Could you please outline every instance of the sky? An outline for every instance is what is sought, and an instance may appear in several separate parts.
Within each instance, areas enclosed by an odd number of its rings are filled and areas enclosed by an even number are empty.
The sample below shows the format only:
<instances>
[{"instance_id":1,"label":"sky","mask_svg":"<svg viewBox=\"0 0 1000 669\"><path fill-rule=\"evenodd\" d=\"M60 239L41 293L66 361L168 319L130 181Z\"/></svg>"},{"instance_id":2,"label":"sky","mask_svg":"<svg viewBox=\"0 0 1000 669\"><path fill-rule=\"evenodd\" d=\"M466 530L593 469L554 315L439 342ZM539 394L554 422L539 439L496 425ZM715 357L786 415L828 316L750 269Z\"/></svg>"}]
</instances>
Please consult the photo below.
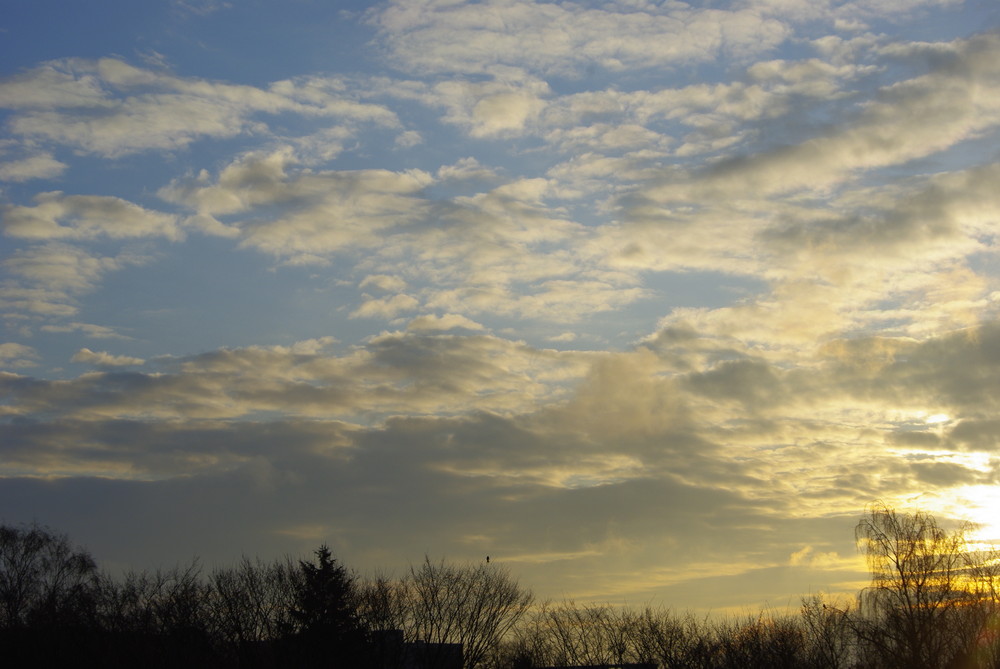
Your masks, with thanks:
<instances>
[{"instance_id":1,"label":"sky","mask_svg":"<svg viewBox=\"0 0 1000 669\"><path fill-rule=\"evenodd\" d=\"M943 522L976 521L983 539L1000 539L1000 7L994 0L747 0L665 1L393 0L366 3L310 0L6 0L0 33L0 523L38 522L70 535L110 569L169 567L196 557L208 569L249 557L303 556L325 541L343 563L360 572L402 573L426 557L461 562L493 558L539 597L721 612L792 606L808 594L854 592L867 578L852 529L872 501L932 512Z\"/></svg>"}]
</instances>

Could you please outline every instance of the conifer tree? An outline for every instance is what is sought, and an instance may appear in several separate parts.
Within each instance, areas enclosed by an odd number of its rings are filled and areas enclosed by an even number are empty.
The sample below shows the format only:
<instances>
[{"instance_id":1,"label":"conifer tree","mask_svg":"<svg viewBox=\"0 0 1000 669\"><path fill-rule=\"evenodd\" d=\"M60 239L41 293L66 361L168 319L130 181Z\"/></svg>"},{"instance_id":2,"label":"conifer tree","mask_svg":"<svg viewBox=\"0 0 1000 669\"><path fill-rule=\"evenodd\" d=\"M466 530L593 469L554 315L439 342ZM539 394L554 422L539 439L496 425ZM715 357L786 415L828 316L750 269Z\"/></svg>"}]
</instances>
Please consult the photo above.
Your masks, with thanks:
<instances>
[{"instance_id":1,"label":"conifer tree","mask_svg":"<svg viewBox=\"0 0 1000 669\"><path fill-rule=\"evenodd\" d=\"M356 612L355 581L347 569L334 559L329 548L324 543L315 552L316 562L299 561L300 577L297 587L295 607L291 614L296 625L299 650L310 662L319 661L345 666L354 661L362 648L362 636Z\"/></svg>"}]
</instances>

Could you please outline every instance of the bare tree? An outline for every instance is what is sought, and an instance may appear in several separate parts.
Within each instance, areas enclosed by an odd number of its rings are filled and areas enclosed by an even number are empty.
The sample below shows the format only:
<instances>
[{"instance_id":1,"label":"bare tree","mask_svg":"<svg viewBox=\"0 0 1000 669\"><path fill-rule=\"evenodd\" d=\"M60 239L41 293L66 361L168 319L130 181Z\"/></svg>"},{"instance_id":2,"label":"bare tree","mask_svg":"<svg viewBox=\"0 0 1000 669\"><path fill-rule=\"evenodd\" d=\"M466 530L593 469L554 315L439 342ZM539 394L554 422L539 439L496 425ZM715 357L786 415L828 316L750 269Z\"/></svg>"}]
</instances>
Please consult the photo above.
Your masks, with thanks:
<instances>
[{"instance_id":1,"label":"bare tree","mask_svg":"<svg viewBox=\"0 0 1000 669\"><path fill-rule=\"evenodd\" d=\"M296 568L290 560L265 563L244 557L236 567L220 568L213 571L208 579L211 589L210 614L213 636L222 641L231 653L235 655L240 666L261 666L275 661L275 642L292 627L291 613L295 602L295 576Z\"/></svg>"},{"instance_id":2,"label":"bare tree","mask_svg":"<svg viewBox=\"0 0 1000 669\"><path fill-rule=\"evenodd\" d=\"M838 607L826 602L822 596L813 596L803 600L800 613L806 637L807 652L810 659L809 665L818 669L845 669L853 664L854 655L854 635L850 623L850 618L855 612L849 607Z\"/></svg>"},{"instance_id":3,"label":"bare tree","mask_svg":"<svg viewBox=\"0 0 1000 669\"><path fill-rule=\"evenodd\" d=\"M646 607L641 613L625 612L623 616L626 634L636 662L657 664L663 667L681 666L683 660L688 653L693 625L693 621L690 617L686 620L677 617L667 610Z\"/></svg>"},{"instance_id":4,"label":"bare tree","mask_svg":"<svg viewBox=\"0 0 1000 669\"><path fill-rule=\"evenodd\" d=\"M404 629L409 619L413 601L410 582L406 580L398 580L384 574L376 574L375 576L358 584L357 593L359 621L364 628L373 632L383 632Z\"/></svg>"},{"instance_id":5,"label":"bare tree","mask_svg":"<svg viewBox=\"0 0 1000 669\"><path fill-rule=\"evenodd\" d=\"M557 605L548 604L542 607L535 616L535 627L550 637L546 662L555 665L594 665L626 662L625 636L622 632L618 612L608 605L593 604L579 605L572 601L567 601Z\"/></svg>"},{"instance_id":6,"label":"bare tree","mask_svg":"<svg viewBox=\"0 0 1000 669\"><path fill-rule=\"evenodd\" d=\"M369 640L368 649L372 666L388 669L405 666L406 662L406 655L404 644L414 602L410 581L393 578L385 574L377 573L373 578L358 582L356 590L358 622L366 632ZM410 635L411 642L415 638L411 630Z\"/></svg>"},{"instance_id":7,"label":"bare tree","mask_svg":"<svg viewBox=\"0 0 1000 669\"><path fill-rule=\"evenodd\" d=\"M496 563L473 565L453 565L443 562L433 563L427 558L420 566L411 568L409 581L413 600L410 615L411 634L430 643L459 643L463 645L464 665L469 668L476 667L524 615L533 600L531 593L520 587L505 569Z\"/></svg>"},{"instance_id":8,"label":"bare tree","mask_svg":"<svg viewBox=\"0 0 1000 669\"><path fill-rule=\"evenodd\" d=\"M148 664L154 660L161 665L177 666L204 661L214 653L210 621L211 588L203 580L197 559L187 565L147 572L128 571L120 579L102 578L100 616L103 630L114 635L115 651L123 664Z\"/></svg>"},{"instance_id":9,"label":"bare tree","mask_svg":"<svg viewBox=\"0 0 1000 669\"><path fill-rule=\"evenodd\" d=\"M16 628L30 623L37 624L65 623L68 616L79 619L80 609L90 600L97 577L96 563L88 553L80 549L74 549L65 535L57 534L44 527L32 525L27 527L0 526L0 628Z\"/></svg>"},{"instance_id":10,"label":"bare tree","mask_svg":"<svg viewBox=\"0 0 1000 669\"><path fill-rule=\"evenodd\" d=\"M717 630L690 614L678 617L669 610L648 607L639 612L601 604L577 604L571 600L556 604L546 603L531 612L514 632L501 657L506 659L506 665L497 662L497 666L563 666L637 664L653 664L665 669L712 669L719 655Z\"/></svg>"},{"instance_id":11,"label":"bare tree","mask_svg":"<svg viewBox=\"0 0 1000 669\"><path fill-rule=\"evenodd\" d=\"M979 587L971 577L975 556L969 552L966 538L971 526L963 525L951 531L941 528L933 516L923 512L899 513L882 502L870 506L856 528L857 547L866 555L873 581L859 596L860 616L853 617L853 625L862 642L868 644L887 666L909 669L934 669L948 665L964 655L975 642L982 625Z\"/></svg>"},{"instance_id":12,"label":"bare tree","mask_svg":"<svg viewBox=\"0 0 1000 669\"><path fill-rule=\"evenodd\" d=\"M808 666L804 631L796 619L783 616L774 616L762 611L758 616L718 624L716 635L717 654L713 665L722 669L803 669Z\"/></svg>"}]
</instances>

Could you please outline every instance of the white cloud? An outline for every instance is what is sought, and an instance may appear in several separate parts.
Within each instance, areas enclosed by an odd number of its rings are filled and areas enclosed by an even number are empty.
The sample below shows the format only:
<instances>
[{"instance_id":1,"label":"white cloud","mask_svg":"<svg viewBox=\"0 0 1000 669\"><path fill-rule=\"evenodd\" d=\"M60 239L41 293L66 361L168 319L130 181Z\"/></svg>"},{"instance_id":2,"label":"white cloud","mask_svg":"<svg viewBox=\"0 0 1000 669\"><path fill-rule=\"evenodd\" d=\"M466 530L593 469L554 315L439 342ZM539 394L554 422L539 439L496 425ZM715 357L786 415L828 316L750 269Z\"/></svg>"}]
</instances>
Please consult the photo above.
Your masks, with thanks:
<instances>
[{"instance_id":1,"label":"white cloud","mask_svg":"<svg viewBox=\"0 0 1000 669\"><path fill-rule=\"evenodd\" d=\"M662 152L644 150L627 153L621 156L609 156L593 152L583 152L573 155L566 161L550 168L545 174L551 181L551 187L561 198L594 201L594 210L605 214L612 208L608 202L616 193L633 191L635 182L642 182L662 174L659 164L663 157ZM607 199L603 201L599 198L605 194Z\"/></svg>"},{"instance_id":2,"label":"white cloud","mask_svg":"<svg viewBox=\"0 0 1000 669\"><path fill-rule=\"evenodd\" d=\"M168 373L126 374L103 372L86 374L69 381L43 381L24 389L11 377L0 377L17 397L8 407L13 415L28 415L38 411L55 411L68 420L96 420L128 418L209 420L256 416L262 412L276 411L326 420L340 418L366 421L400 412L418 414L487 411L501 413L530 410L538 401L564 394L563 384L585 372L586 360L575 354L543 350L488 335L458 335L416 331L407 333L384 333L369 340L365 345L340 353L329 351L331 340L315 341L289 347L222 349L183 360L162 359L156 362L173 370ZM106 366L142 364L140 359L81 349L74 357L76 362Z\"/></svg>"},{"instance_id":3,"label":"white cloud","mask_svg":"<svg viewBox=\"0 0 1000 669\"><path fill-rule=\"evenodd\" d=\"M107 352L97 352L93 351L88 348L82 348L71 358L71 362L88 364L98 367L116 367L141 365L145 363L144 359L122 355L113 355Z\"/></svg>"},{"instance_id":4,"label":"white cloud","mask_svg":"<svg viewBox=\"0 0 1000 669\"><path fill-rule=\"evenodd\" d=\"M395 145L400 148L405 149L411 148L419 145L423 143L424 139L420 132L412 130L401 132L395 139Z\"/></svg>"},{"instance_id":5,"label":"white cloud","mask_svg":"<svg viewBox=\"0 0 1000 669\"><path fill-rule=\"evenodd\" d=\"M17 251L2 263L13 274L21 277L30 283L72 294L90 291L105 273L119 268L124 263L122 259L92 255L83 249L59 243L50 243Z\"/></svg>"},{"instance_id":6,"label":"white cloud","mask_svg":"<svg viewBox=\"0 0 1000 669\"><path fill-rule=\"evenodd\" d=\"M64 239L78 240L105 237L116 239L143 237L163 237L175 241L183 237L175 216L148 210L135 204L116 197L79 195L67 195L59 191L40 193L34 197L35 206L9 205L0 210L5 234L17 238L37 240Z\"/></svg>"},{"instance_id":7,"label":"white cloud","mask_svg":"<svg viewBox=\"0 0 1000 669\"><path fill-rule=\"evenodd\" d=\"M161 198L192 208L200 216L239 236L242 244L296 263L324 263L330 254L355 247L373 247L380 244L384 235L415 221L427 210L427 203L419 197L420 191L432 183L433 177L419 169L400 172L379 169L348 171L313 171L296 167L298 160L288 148L268 153L254 153L243 156L223 169L214 184L206 172L190 179L175 181L160 191ZM257 206L278 211L263 219L253 214ZM219 223L216 216L241 215L231 223Z\"/></svg>"},{"instance_id":8,"label":"white cloud","mask_svg":"<svg viewBox=\"0 0 1000 669\"><path fill-rule=\"evenodd\" d=\"M40 328L42 332L59 333L68 333L79 332L88 337L99 339L128 339L128 337L120 334L113 329L106 326L86 323L73 322L65 325L45 325Z\"/></svg>"},{"instance_id":9,"label":"white cloud","mask_svg":"<svg viewBox=\"0 0 1000 669\"><path fill-rule=\"evenodd\" d=\"M294 146L298 157L304 164L323 164L335 159L344 152L348 145L356 139L354 130L346 126L334 126L321 129L317 132L301 136L283 138Z\"/></svg>"},{"instance_id":10,"label":"white cloud","mask_svg":"<svg viewBox=\"0 0 1000 669\"><path fill-rule=\"evenodd\" d=\"M400 292L404 290L407 285L405 281L397 276L385 275L372 275L365 277L359 284L360 288L374 287L382 291L389 292Z\"/></svg>"},{"instance_id":11,"label":"white cloud","mask_svg":"<svg viewBox=\"0 0 1000 669\"><path fill-rule=\"evenodd\" d=\"M556 184L547 178L513 179L485 192L432 203L423 192L435 183L431 174L417 170L314 171L300 167L292 149L246 154L222 169L214 183L207 173L174 182L159 192L165 200L190 207L200 217L242 241L241 246L272 254L285 262L295 264L327 264L335 254L349 259L364 251L361 267L374 272L360 284L395 293L408 286L408 295L369 297L351 313L355 317L393 318L422 304L434 309L461 314L490 312L531 317L541 314L564 322L633 301L644 294L633 277L592 264L591 258L580 254L577 244L589 237L587 230L547 204ZM442 171L443 179L481 173L478 163L464 163Z\"/></svg>"},{"instance_id":12,"label":"white cloud","mask_svg":"<svg viewBox=\"0 0 1000 669\"><path fill-rule=\"evenodd\" d=\"M807 190L822 196L860 172L901 164L939 152L979 135L1000 125L1000 86L996 85L1000 48L1000 36L981 35L954 43L955 62L924 75L886 87L878 101L867 105L856 120L824 136L761 153L745 159L736 159L720 163L688 183L666 182L645 192L660 202L709 200L724 193L727 198L782 196Z\"/></svg>"},{"instance_id":13,"label":"white cloud","mask_svg":"<svg viewBox=\"0 0 1000 669\"><path fill-rule=\"evenodd\" d=\"M543 107L543 102L536 97L523 92L496 93L479 99L472 108L470 121L472 126L471 136L480 137L501 134L507 131L520 131L528 121L537 117Z\"/></svg>"},{"instance_id":14,"label":"white cloud","mask_svg":"<svg viewBox=\"0 0 1000 669\"><path fill-rule=\"evenodd\" d=\"M549 129L546 136L558 149L568 151L584 147L605 152L641 148L663 152L668 149L677 156L691 156L719 150L741 142L751 135L743 126L748 122L757 123L780 118L798 109L808 101L825 103L850 94L844 84L874 71L875 67L852 64L829 64L816 58L800 61L768 61L755 64L747 69L746 81L694 84L677 88L625 91L613 89L581 92L549 100L540 121L541 126Z\"/></svg>"},{"instance_id":15,"label":"white cloud","mask_svg":"<svg viewBox=\"0 0 1000 669\"><path fill-rule=\"evenodd\" d=\"M447 331L457 329L464 329L474 331L479 331L485 329L483 325L458 314L445 314L440 316L434 315L425 315L414 318L407 326L407 331L422 332Z\"/></svg>"},{"instance_id":16,"label":"white cloud","mask_svg":"<svg viewBox=\"0 0 1000 669\"><path fill-rule=\"evenodd\" d=\"M875 70L874 66L851 64L831 64L815 58L801 61L773 60L751 66L741 80L724 83L701 83L675 88L666 87L653 90L593 90L550 98L532 130L544 139L549 149L567 154L569 160L558 168L568 180L565 192L596 193L611 190L617 181L632 184L652 181L654 174L643 174L643 169L663 164L672 158L693 158L736 151L758 139L763 126L807 109L830 104L851 93L847 84ZM584 163L595 164L595 160L620 163L602 179L582 179L577 171Z\"/></svg>"},{"instance_id":17,"label":"white cloud","mask_svg":"<svg viewBox=\"0 0 1000 669\"><path fill-rule=\"evenodd\" d=\"M122 253L117 256L105 256L93 254L83 249L57 242L48 243L17 250L2 261L2 267L17 280L8 281L0 295L0 305L12 312L27 312L49 316L72 316L78 312L77 297L93 290L106 273L128 266L145 263L147 258L129 253Z\"/></svg>"},{"instance_id":18,"label":"white cloud","mask_svg":"<svg viewBox=\"0 0 1000 669\"><path fill-rule=\"evenodd\" d=\"M79 309L65 292L37 287L23 286L11 281L6 281L0 285L3 289L0 293L0 307L8 316L25 313L49 317L66 317L75 315Z\"/></svg>"},{"instance_id":19,"label":"white cloud","mask_svg":"<svg viewBox=\"0 0 1000 669\"><path fill-rule=\"evenodd\" d=\"M450 80L438 83L420 96L423 103L446 108L443 121L463 126L472 137L483 138L521 135L535 122L545 107L545 98L549 93L549 86L543 81L517 73L512 77L498 77L488 81L476 81Z\"/></svg>"},{"instance_id":20,"label":"white cloud","mask_svg":"<svg viewBox=\"0 0 1000 669\"><path fill-rule=\"evenodd\" d=\"M36 194L33 206L7 205L0 207L0 222L7 237L25 241L29 244L13 249L0 263L8 276L0 304L12 313L28 313L46 317L65 317L77 314L80 297L94 290L107 274L127 266L143 264L150 258L135 249L123 250L114 255L105 255L69 242L105 243L109 240L131 240L164 238L174 242L184 237L176 216L146 209L131 202L112 196L69 195L56 191ZM94 336L116 336L110 328L76 323L69 326L59 326L65 331L82 331Z\"/></svg>"},{"instance_id":21,"label":"white cloud","mask_svg":"<svg viewBox=\"0 0 1000 669\"><path fill-rule=\"evenodd\" d=\"M203 170L193 177L175 181L160 190L159 195L169 202L186 205L204 216L216 216L242 212L256 205L265 205L292 200L295 196L295 191L285 187L283 183L288 177L286 170L298 162L291 147L283 147L275 151L250 153L237 158L220 171L215 185L211 185L211 177L207 171Z\"/></svg>"},{"instance_id":22,"label":"white cloud","mask_svg":"<svg viewBox=\"0 0 1000 669\"><path fill-rule=\"evenodd\" d=\"M12 77L0 82L0 107L11 109L48 109L62 107L87 108L108 107L105 90L93 69L82 72L75 72L71 64L55 62L42 65L28 72Z\"/></svg>"},{"instance_id":23,"label":"white cloud","mask_svg":"<svg viewBox=\"0 0 1000 669\"><path fill-rule=\"evenodd\" d=\"M584 151L607 152L614 152L641 149L652 151L658 151L665 156L668 148L673 142L672 138L637 124L620 124L598 123L586 126L578 126L574 128L553 130L546 135L545 139L561 151L578 155Z\"/></svg>"},{"instance_id":24,"label":"white cloud","mask_svg":"<svg viewBox=\"0 0 1000 669\"><path fill-rule=\"evenodd\" d=\"M200 16L205 16L220 10L232 8L232 3L224 0L172 0L172 4L179 10Z\"/></svg>"},{"instance_id":25,"label":"white cloud","mask_svg":"<svg viewBox=\"0 0 1000 669\"><path fill-rule=\"evenodd\" d=\"M410 295L399 294L380 298L367 297L358 308L351 312L350 318L374 318L391 319L402 313L415 310L419 307L419 301Z\"/></svg>"},{"instance_id":26,"label":"white cloud","mask_svg":"<svg viewBox=\"0 0 1000 669\"><path fill-rule=\"evenodd\" d=\"M12 342L0 343L0 364L9 367L16 368L27 367L36 365L39 357L37 351L33 348L29 346Z\"/></svg>"},{"instance_id":27,"label":"white cloud","mask_svg":"<svg viewBox=\"0 0 1000 669\"><path fill-rule=\"evenodd\" d=\"M445 165L440 167L437 172L437 177L442 180L455 179L453 180L470 179L491 179L497 176L495 171L488 167L481 165L478 160L470 156L461 159L451 165Z\"/></svg>"},{"instance_id":28,"label":"white cloud","mask_svg":"<svg viewBox=\"0 0 1000 669\"><path fill-rule=\"evenodd\" d=\"M668 321L767 347L776 346L785 354L836 334L888 328L889 332L921 337L937 331L970 326L997 313L990 295L996 288L988 272L972 268L968 259L992 254L992 233L987 230L1000 206L994 194L996 164L886 181L883 168L896 167L957 147L1000 128L1000 116L984 107L1000 93L994 83L998 40L989 34L949 44L950 57L930 61L930 71L886 87L852 119L820 136L782 147L706 164L700 172L669 165L659 169L656 179L645 173L646 185L624 193L617 199L622 225L602 227L593 244L594 253L603 253L611 266L662 271L704 270L746 276L766 281L759 294L720 308L675 309ZM552 177L583 186L624 161L592 156L553 169ZM809 81L817 64L806 62L804 72L787 63L766 63L754 76Z\"/></svg>"},{"instance_id":29,"label":"white cloud","mask_svg":"<svg viewBox=\"0 0 1000 669\"><path fill-rule=\"evenodd\" d=\"M55 61L0 83L0 106L16 110L8 125L14 135L37 141L65 144L113 158L140 151L180 149L203 137L227 138L251 131L267 132L267 125L258 117L288 112L310 118L336 118L347 122L370 123L391 127L399 125L396 116L384 107L353 100L340 80L318 77L279 81L266 88L181 78L161 70L142 69L111 57L98 60L70 59Z\"/></svg>"},{"instance_id":30,"label":"white cloud","mask_svg":"<svg viewBox=\"0 0 1000 669\"><path fill-rule=\"evenodd\" d=\"M13 133L35 140L78 146L84 150L113 158L138 151L179 149L187 146L199 136L230 137L237 135L249 126L236 109L201 100L191 100L175 97L156 101L131 101L114 109L85 120L78 114L44 111L31 112L16 117L9 123Z\"/></svg>"},{"instance_id":31,"label":"white cloud","mask_svg":"<svg viewBox=\"0 0 1000 669\"><path fill-rule=\"evenodd\" d=\"M49 153L42 153L21 159L0 162L0 180L15 182L20 182L34 179L58 177L67 169L68 165L56 159Z\"/></svg>"},{"instance_id":32,"label":"white cloud","mask_svg":"<svg viewBox=\"0 0 1000 669\"><path fill-rule=\"evenodd\" d=\"M819 97L842 96L848 94L842 90L841 82L855 78L862 74L872 73L876 70L875 66L865 66L831 63L815 58L796 61L780 60L762 61L750 66L747 71L751 79L764 85L775 94L787 95L792 94L819 98Z\"/></svg>"},{"instance_id":33,"label":"white cloud","mask_svg":"<svg viewBox=\"0 0 1000 669\"><path fill-rule=\"evenodd\" d=\"M722 10L692 8L681 3L623 8L501 0L470 4L431 0L416 2L393 1L372 16L388 45L395 65L414 72L487 72L499 65L519 67L550 74L577 75L591 64L614 71L630 68L666 67L714 60L722 53L742 58L771 50L789 36L789 28L781 22L752 9Z\"/></svg>"}]
</instances>

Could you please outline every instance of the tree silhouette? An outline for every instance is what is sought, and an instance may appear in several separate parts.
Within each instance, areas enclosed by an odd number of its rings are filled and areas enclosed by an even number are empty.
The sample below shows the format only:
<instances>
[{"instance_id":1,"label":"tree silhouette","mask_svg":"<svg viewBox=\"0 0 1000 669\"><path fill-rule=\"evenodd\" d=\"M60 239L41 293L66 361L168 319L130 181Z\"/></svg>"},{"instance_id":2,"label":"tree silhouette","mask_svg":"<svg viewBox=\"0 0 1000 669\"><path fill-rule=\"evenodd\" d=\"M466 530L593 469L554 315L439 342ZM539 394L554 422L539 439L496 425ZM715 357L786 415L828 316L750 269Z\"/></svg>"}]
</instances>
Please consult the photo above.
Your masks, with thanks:
<instances>
[{"instance_id":1,"label":"tree silhouette","mask_svg":"<svg viewBox=\"0 0 1000 669\"><path fill-rule=\"evenodd\" d=\"M39 525L24 527L0 526L0 645L7 666L24 666L62 663L75 658L94 640L96 599L98 574L95 562L87 552L73 547L67 538Z\"/></svg>"},{"instance_id":2,"label":"tree silhouette","mask_svg":"<svg viewBox=\"0 0 1000 669\"><path fill-rule=\"evenodd\" d=\"M344 566L338 564L325 544L315 550L316 562L300 561L295 601L291 614L296 630L294 637L294 651L298 662L308 666L322 662L327 666L357 666L364 645L356 611L355 580Z\"/></svg>"},{"instance_id":3,"label":"tree silhouette","mask_svg":"<svg viewBox=\"0 0 1000 669\"><path fill-rule=\"evenodd\" d=\"M443 562L434 564L427 557L419 568L411 567L410 579L413 601L411 625L416 637L438 645L438 666L442 666L444 653L449 652L442 644L462 644L465 667L471 668L479 665L526 613L533 600L531 592L521 587L505 569L495 564L454 565Z\"/></svg>"},{"instance_id":4,"label":"tree silhouette","mask_svg":"<svg viewBox=\"0 0 1000 669\"><path fill-rule=\"evenodd\" d=\"M239 667L275 666L276 660L276 642L293 627L291 613L295 608L299 568L290 558L269 563L244 557L235 567L217 567L209 576L212 594L210 607L213 633Z\"/></svg>"},{"instance_id":5,"label":"tree silhouette","mask_svg":"<svg viewBox=\"0 0 1000 669\"><path fill-rule=\"evenodd\" d=\"M859 596L861 616L855 617L856 629L861 639L871 645L886 666L904 669L931 669L959 662L968 649L973 647L992 608L984 599L976 579L977 564L984 559L983 553L969 550L966 537L972 526L965 524L952 531L941 528L934 517L924 512L899 513L883 503L875 503L857 525L856 536L859 548L866 556L872 575L872 583Z\"/></svg>"},{"instance_id":6,"label":"tree silhouette","mask_svg":"<svg viewBox=\"0 0 1000 669\"><path fill-rule=\"evenodd\" d=\"M205 577L195 559L190 566L113 576L99 572L88 553L72 546L67 538L40 526L0 527L0 654L4 666L58 666L161 669L263 669L267 668L436 669L517 669L573 665L712 669L1000 669L1000 552L988 545L967 543L968 524L947 530L926 512L904 513L878 503L868 508L855 529L859 550L867 556L873 578L854 603L845 605L818 595L804 601L799 617L766 614L733 620L700 619L651 608L641 612L599 604L547 603L533 608L531 595L496 561L459 565L427 559L399 580L382 574L364 583L334 559L328 546L319 546L311 560L266 563L245 558L236 568L218 568Z\"/></svg>"},{"instance_id":7,"label":"tree silhouette","mask_svg":"<svg viewBox=\"0 0 1000 669\"><path fill-rule=\"evenodd\" d=\"M34 525L23 528L0 526L0 628L15 628L29 624L64 624L73 622L85 613L83 609L89 606L97 576L97 569L93 558L85 551L73 548L66 536L57 534L41 526Z\"/></svg>"}]
</instances>

